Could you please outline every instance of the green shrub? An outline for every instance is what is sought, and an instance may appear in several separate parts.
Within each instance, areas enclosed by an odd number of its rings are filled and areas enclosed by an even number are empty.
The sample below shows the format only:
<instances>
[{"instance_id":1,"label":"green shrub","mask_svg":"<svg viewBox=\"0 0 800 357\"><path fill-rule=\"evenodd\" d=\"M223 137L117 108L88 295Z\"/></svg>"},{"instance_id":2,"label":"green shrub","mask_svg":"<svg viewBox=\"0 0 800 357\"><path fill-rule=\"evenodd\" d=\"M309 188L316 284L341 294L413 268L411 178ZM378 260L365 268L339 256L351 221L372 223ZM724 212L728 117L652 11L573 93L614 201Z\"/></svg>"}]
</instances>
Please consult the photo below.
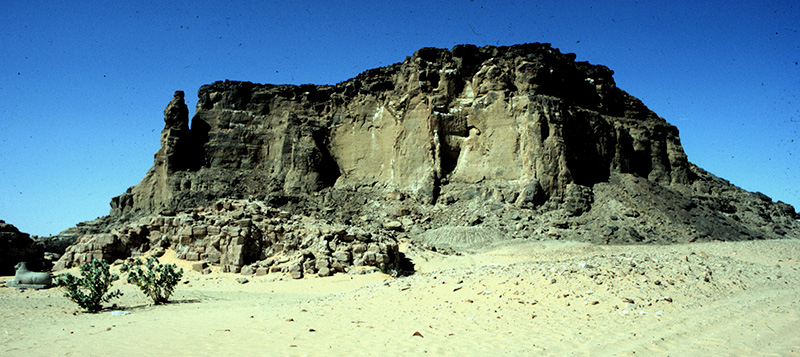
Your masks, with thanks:
<instances>
[{"instance_id":1,"label":"green shrub","mask_svg":"<svg viewBox=\"0 0 800 357\"><path fill-rule=\"evenodd\" d=\"M102 308L102 303L122 295L122 293L118 290L109 293L110 286L115 281L119 279L118 275L110 273L108 262L101 260L94 259L89 263L84 264L80 267L81 277L76 277L67 272L56 277L56 285L66 290L64 296L70 299L89 312L99 312Z\"/></svg>"},{"instance_id":2,"label":"green shrub","mask_svg":"<svg viewBox=\"0 0 800 357\"><path fill-rule=\"evenodd\" d=\"M122 266L121 272L128 272L127 281L137 285L141 291L151 298L155 304L167 303L169 299L182 276L184 270L178 269L176 264L160 264L157 258L151 257L147 257L144 263L137 258L131 262L127 262Z\"/></svg>"}]
</instances>

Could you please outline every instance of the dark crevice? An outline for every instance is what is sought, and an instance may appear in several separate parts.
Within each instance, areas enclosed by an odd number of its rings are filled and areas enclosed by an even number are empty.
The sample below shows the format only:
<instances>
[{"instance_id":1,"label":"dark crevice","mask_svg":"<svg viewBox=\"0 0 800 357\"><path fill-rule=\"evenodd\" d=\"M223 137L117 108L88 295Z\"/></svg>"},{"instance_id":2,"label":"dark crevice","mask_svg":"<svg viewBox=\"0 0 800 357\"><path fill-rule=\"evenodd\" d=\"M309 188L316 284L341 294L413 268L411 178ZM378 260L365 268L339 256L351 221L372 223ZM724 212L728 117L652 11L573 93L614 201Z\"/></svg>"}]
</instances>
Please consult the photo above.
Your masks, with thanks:
<instances>
[{"instance_id":1,"label":"dark crevice","mask_svg":"<svg viewBox=\"0 0 800 357\"><path fill-rule=\"evenodd\" d=\"M325 130L320 129L313 132L312 136L320 153L320 159L317 168L323 187L331 187L334 185L341 174L338 164L328 149L327 143L329 135Z\"/></svg>"},{"instance_id":2,"label":"dark crevice","mask_svg":"<svg viewBox=\"0 0 800 357\"><path fill-rule=\"evenodd\" d=\"M446 140L442 140L441 147L441 168L442 176L445 177L453 172L458 162L458 158L460 154L460 148L454 145L454 146L449 145Z\"/></svg>"},{"instance_id":3,"label":"dark crevice","mask_svg":"<svg viewBox=\"0 0 800 357\"><path fill-rule=\"evenodd\" d=\"M205 121L196 117L193 117L190 131L191 145L191 150L190 148L191 156L189 164L189 169L195 171L206 165L205 154L205 144L208 142L209 138L210 125Z\"/></svg>"},{"instance_id":4,"label":"dark crevice","mask_svg":"<svg viewBox=\"0 0 800 357\"><path fill-rule=\"evenodd\" d=\"M549 122L545 120L541 122L541 135L542 141L546 140L549 137L550 133Z\"/></svg>"}]
</instances>

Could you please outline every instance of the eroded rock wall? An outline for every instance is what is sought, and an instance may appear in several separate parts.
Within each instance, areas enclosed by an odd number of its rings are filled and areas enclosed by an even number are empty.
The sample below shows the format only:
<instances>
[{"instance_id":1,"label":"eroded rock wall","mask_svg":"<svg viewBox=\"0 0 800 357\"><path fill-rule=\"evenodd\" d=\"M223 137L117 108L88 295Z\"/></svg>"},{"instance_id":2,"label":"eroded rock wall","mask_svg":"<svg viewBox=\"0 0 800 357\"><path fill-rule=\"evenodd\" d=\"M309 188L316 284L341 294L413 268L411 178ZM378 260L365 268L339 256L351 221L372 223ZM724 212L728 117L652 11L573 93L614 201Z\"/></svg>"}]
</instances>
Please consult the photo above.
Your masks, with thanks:
<instances>
[{"instance_id":1,"label":"eroded rock wall","mask_svg":"<svg viewBox=\"0 0 800 357\"><path fill-rule=\"evenodd\" d=\"M610 68L575 61L575 54L564 54L544 43L503 47L462 45L449 49L424 48L399 63L366 71L337 85L263 85L246 82L222 81L200 87L196 112L190 124L182 91L177 91L164 112L165 125L154 164L140 183L112 200L111 216L103 220L107 230L87 232L62 258L62 268L95 258L116 259L157 247L174 247L183 258L220 264L226 271L273 269L275 259L293 265L274 269L327 274L348 264L374 266L399 260L394 238L444 240L426 232L480 232L479 225L506 238L537 239L570 239L603 243L655 243L800 237L800 218L793 207L741 189L689 163L676 128L615 85ZM262 208L262 213L232 218L215 205L229 198ZM338 228L308 228L315 225L367 230L382 239L358 242ZM295 215L313 223L286 222ZM454 226L477 227L469 230L445 228Z\"/></svg>"},{"instance_id":2,"label":"eroded rock wall","mask_svg":"<svg viewBox=\"0 0 800 357\"><path fill-rule=\"evenodd\" d=\"M679 141L677 130L638 101L615 86L611 69L574 61L573 54L563 54L544 43L505 47L456 46L452 50L425 48L398 64L372 70L334 86L292 86L260 85L244 82L219 82L200 88L197 111L189 131L182 92L178 92L165 111L165 126L154 166L141 183L113 201L113 215L189 207L221 197L303 196L328 188L378 187L388 192L396 191L425 204L435 203L449 185L497 182L507 187L504 200L532 207L549 200L563 202L569 184L588 186L608 180L610 172L632 173L664 184L689 183L688 162Z\"/></svg>"}]
</instances>

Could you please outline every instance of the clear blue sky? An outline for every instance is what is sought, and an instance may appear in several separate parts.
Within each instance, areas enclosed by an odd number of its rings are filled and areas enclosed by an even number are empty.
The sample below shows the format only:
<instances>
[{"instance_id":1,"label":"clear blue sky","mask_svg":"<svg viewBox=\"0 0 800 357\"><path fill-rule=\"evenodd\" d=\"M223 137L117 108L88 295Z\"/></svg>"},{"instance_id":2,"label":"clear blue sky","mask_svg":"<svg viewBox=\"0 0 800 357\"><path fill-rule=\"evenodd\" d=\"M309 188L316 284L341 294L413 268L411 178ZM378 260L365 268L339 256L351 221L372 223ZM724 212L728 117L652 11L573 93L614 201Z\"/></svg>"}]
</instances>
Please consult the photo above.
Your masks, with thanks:
<instances>
[{"instance_id":1,"label":"clear blue sky","mask_svg":"<svg viewBox=\"0 0 800 357\"><path fill-rule=\"evenodd\" d=\"M800 5L795 1L496 1L336 1L250 1L147 1L145 5L135 1L3 1L0 22L0 218L35 236L54 234L77 223L108 214L110 199L138 182L152 165L163 123L163 110L176 90L185 90L192 116L199 86L218 80L244 80L258 83L335 84L368 69L399 62L423 46L451 48L455 44L504 45L546 41L565 52L577 53L577 59L613 68L618 86L644 101L647 106L678 127L689 160L747 190L759 191L800 208L800 33Z\"/></svg>"}]
</instances>

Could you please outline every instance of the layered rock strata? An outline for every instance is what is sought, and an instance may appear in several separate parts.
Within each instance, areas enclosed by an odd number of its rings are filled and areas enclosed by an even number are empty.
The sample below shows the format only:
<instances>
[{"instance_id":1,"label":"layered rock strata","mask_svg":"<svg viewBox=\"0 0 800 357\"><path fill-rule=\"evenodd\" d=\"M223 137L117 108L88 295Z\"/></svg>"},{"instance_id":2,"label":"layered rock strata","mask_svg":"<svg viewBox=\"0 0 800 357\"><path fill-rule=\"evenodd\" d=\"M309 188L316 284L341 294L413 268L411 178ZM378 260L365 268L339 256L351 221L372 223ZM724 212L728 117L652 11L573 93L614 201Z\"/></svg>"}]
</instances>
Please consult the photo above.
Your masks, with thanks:
<instances>
[{"instance_id":1,"label":"layered rock strata","mask_svg":"<svg viewBox=\"0 0 800 357\"><path fill-rule=\"evenodd\" d=\"M397 191L425 204L435 203L449 186L497 183L504 201L531 208L550 200L562 203L571 184L587 187L608 180L611 173L629 173L663 184L687 184L693 179L675 127L648 110L640 101L616 87L609 68L576 61L573 54L563 54L544 43L506 47L455 46L452 50L425 48L398 64L365 72L355 78L333 86L258 85L245 82L219 82L202 87L190 131L182 92L178 92L165 111L165 126L155 164L142 182L112 202L114 215L187 207L219 197L303 196L325 188L378 187L384 191Z\"/></svg>"},{"instance_id":2,"label":"layered rock strata","mask_svg":"<svg viewBox=\"0 0 800 357\"><path fill-rule=\"evenodd\" d=\"M616 86L610 68L575 61L575 54L564 54L544 43L504 47L459 45L451 49L423 48L400 63L363 72L354 78L335 85L267 85L230 81L218 82L199 88L197 109L190 126L182 91L177 91L164 112L165 125L154 164L139 184L113 199L109 227L119 227L141 219L155 219L214 205L220 199L245 199L288 212L341 225L396 232L400 238L443 240L423 232L449 226L485 226L507 238L572 239L605 243L662 243L720 239L733 240L800 236L800 225L795 208L757 193L746 192L690 163L681 145L677 129L633 97ZM163 244L182 249L206 238L173 231L174 238ZM285 242L264 243L263 235L241 244L263 244L260 256L270 244L280 246ZM145 236L150 245L163 238Z\"/></svg>"}]
</instances>

